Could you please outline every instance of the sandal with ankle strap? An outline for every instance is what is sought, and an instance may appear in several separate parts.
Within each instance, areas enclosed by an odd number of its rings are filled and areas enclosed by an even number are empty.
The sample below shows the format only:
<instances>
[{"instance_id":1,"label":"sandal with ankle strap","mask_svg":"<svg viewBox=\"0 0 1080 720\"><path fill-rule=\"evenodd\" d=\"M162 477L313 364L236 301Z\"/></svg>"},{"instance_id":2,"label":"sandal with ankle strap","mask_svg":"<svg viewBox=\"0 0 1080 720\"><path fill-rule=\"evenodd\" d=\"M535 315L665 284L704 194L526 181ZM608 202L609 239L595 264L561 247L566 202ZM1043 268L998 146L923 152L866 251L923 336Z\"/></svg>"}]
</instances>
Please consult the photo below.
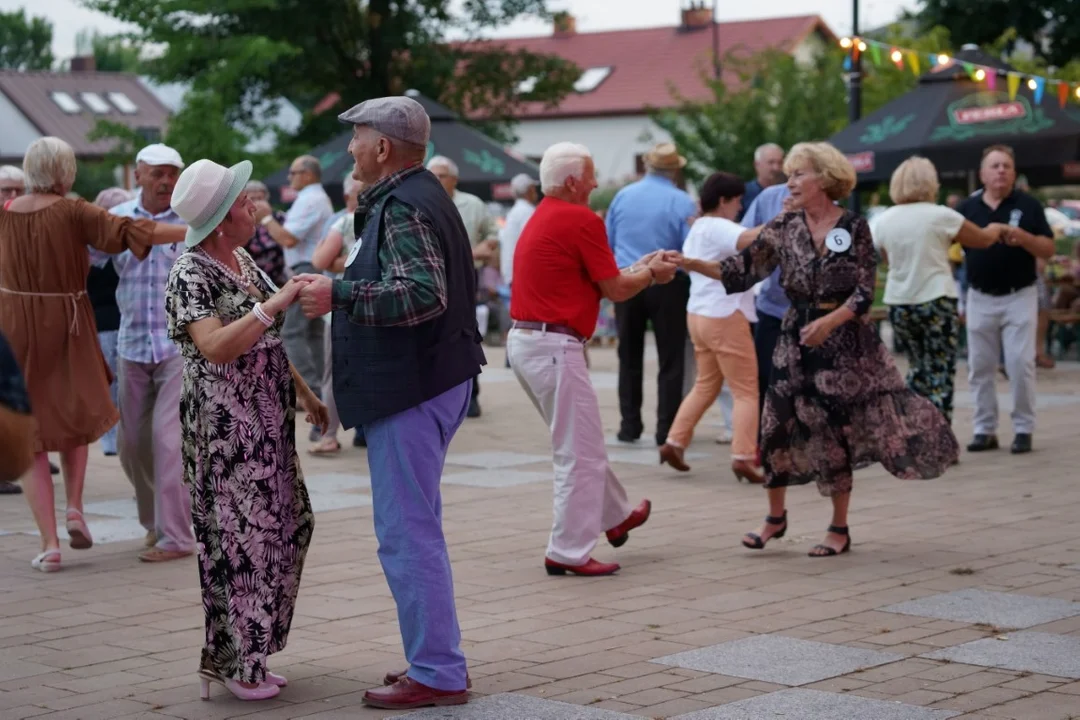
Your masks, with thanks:
<instances>
[{"instance_id":1,"label":"sandal with ankle strap","mask_svg":"<svg viewBox=\"0 0 1080 720\"><path fill-rule=\"evenodd\" d=\"M782 525L783 527L764 541L757 533L747 533L745 537L752 539L753 542L749 542L745 539L742 540L742 544L745 548L758 550L764 549L768 541L774 539L783 538L786 533L787 527L787 514L786 509L782 517L766 516L765 520L766 524L773 525Z\"/></svg>"},{"instance_id":2,"label":"sandal with ankle strap","mask_svg":"<svg viewBox=\"0 0 1080 720\"><path fill-rule=\"evenodd\" d=\"M823 544L814 545L808 554L809 557L830 557L849 552L851 545L851 539L848 526L841 527L833 525L830 525L827 530L828 533L841 535L847 538L842 550L838 551L833 548Z\"/></svg>"},{"instance_id":3,"label":"sandal with ankle strap","mask_svg":"<svg viewBox=\"0 0 1080 720\"><path fill-rule=\"evenodd\" d=\"M81 550L88 549L93 546L93 539L83 517L82 511L72 508L67 508L66 513L66 527L69 537L69 544L72 549Z\"/></svg>"}]
</instances>

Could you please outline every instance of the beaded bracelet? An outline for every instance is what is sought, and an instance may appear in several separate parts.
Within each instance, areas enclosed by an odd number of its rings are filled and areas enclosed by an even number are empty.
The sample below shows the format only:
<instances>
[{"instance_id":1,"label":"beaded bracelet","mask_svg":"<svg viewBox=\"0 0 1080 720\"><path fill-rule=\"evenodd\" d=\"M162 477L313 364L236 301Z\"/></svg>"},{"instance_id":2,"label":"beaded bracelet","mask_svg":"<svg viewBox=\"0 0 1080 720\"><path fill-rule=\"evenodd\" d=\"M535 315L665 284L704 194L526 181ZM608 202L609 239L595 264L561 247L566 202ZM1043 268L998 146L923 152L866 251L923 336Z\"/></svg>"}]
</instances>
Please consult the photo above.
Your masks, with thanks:
<instances>
[{"instance_id":1,"label":"beaded bracelet","mask_svg":"<svg viewBox=\"0 0 1080 720\"><path fill-rule=\"evenodd\" d=\"M253 313L256 317L265 327L269 327L274 323L274 319L264 312L261 303L256 303L253 310Z\"/></svg>"}]
</instances>

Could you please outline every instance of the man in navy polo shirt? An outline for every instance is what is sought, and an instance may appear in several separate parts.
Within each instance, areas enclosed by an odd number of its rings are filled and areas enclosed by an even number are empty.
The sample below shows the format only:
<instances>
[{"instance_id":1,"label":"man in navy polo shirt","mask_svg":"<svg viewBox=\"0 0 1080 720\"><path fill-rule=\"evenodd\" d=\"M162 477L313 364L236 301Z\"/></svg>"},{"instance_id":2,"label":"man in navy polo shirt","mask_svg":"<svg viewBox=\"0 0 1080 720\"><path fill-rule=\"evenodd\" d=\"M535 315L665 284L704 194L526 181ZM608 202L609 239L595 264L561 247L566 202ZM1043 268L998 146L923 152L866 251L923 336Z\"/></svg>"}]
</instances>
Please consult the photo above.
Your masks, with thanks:
<instances>
[{"instance_id":1,"label":"man in navy polo shirt","mask_svg":"<svg viewBox=\"0 0 1080 720\"><path fill-rule=\"evenodd\" d=\"M958 209L966 218L982 228L992 223L1008 224L1011 229L1001 242L984 249L965 248L969 290L966 304L969 380L975 403L974 438L967 450L977 452L997 449L998 408L995 381L1002 349L1015 405L1011 414L1014 432L1011 450L1014 454L1031 452L1035 421L1036 345L1038 302L1036 258L1050 258L1054 252L1053 233L1045 217L1044 207L1034 197L1016 188L1017 174L1013 149L1003 145L994 145L984 151L980 172L983 189L963 201Z\"/></svg>"}]
</instances>

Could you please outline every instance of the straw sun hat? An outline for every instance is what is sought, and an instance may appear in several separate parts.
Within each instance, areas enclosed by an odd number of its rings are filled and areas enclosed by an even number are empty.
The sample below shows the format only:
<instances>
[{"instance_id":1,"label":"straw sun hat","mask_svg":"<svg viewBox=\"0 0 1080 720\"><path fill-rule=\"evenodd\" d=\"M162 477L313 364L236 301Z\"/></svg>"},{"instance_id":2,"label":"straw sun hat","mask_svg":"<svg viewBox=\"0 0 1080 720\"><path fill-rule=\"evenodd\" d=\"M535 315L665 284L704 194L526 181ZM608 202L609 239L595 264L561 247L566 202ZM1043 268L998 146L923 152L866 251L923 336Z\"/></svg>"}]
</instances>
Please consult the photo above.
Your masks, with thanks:
<instances>
[{"instance_id":1,"label":"straw sun hat","mask_svg":"<svg viewBox=\"0 0 1080 720\"><path fill-rule=\"evenodd\" d=\"M189 225L184 243L189 249L197 246L220 224L245 187L252 173L252 163L246 160L228 168L206 159L201 159L189 166L179 177L172 196L172 209Z\"/></svg>"}]
</instances>

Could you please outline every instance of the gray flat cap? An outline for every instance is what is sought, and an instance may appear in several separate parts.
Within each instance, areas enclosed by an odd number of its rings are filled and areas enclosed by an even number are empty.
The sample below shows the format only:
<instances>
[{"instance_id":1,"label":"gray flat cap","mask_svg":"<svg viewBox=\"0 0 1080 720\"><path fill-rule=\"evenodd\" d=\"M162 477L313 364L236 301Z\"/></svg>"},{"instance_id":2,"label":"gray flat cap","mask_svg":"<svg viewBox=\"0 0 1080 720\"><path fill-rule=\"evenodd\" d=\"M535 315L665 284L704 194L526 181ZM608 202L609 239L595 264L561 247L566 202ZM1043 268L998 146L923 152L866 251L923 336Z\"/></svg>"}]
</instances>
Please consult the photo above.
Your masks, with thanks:
<instances>
[{"instance_id":1,"label":"gray flat cap","mask_svg":"<svg viewBox=\"0 0 1080 720\"><path fill-rule=\"evenodd\" d=\"M421 104L411 98L400 96L393 96L368 100L354 106L339 116L339 121L347 124L368 126L388 137L421 147L426 147L429 141L431 124L429 117Z\"/></svg>"}]
</instances>

